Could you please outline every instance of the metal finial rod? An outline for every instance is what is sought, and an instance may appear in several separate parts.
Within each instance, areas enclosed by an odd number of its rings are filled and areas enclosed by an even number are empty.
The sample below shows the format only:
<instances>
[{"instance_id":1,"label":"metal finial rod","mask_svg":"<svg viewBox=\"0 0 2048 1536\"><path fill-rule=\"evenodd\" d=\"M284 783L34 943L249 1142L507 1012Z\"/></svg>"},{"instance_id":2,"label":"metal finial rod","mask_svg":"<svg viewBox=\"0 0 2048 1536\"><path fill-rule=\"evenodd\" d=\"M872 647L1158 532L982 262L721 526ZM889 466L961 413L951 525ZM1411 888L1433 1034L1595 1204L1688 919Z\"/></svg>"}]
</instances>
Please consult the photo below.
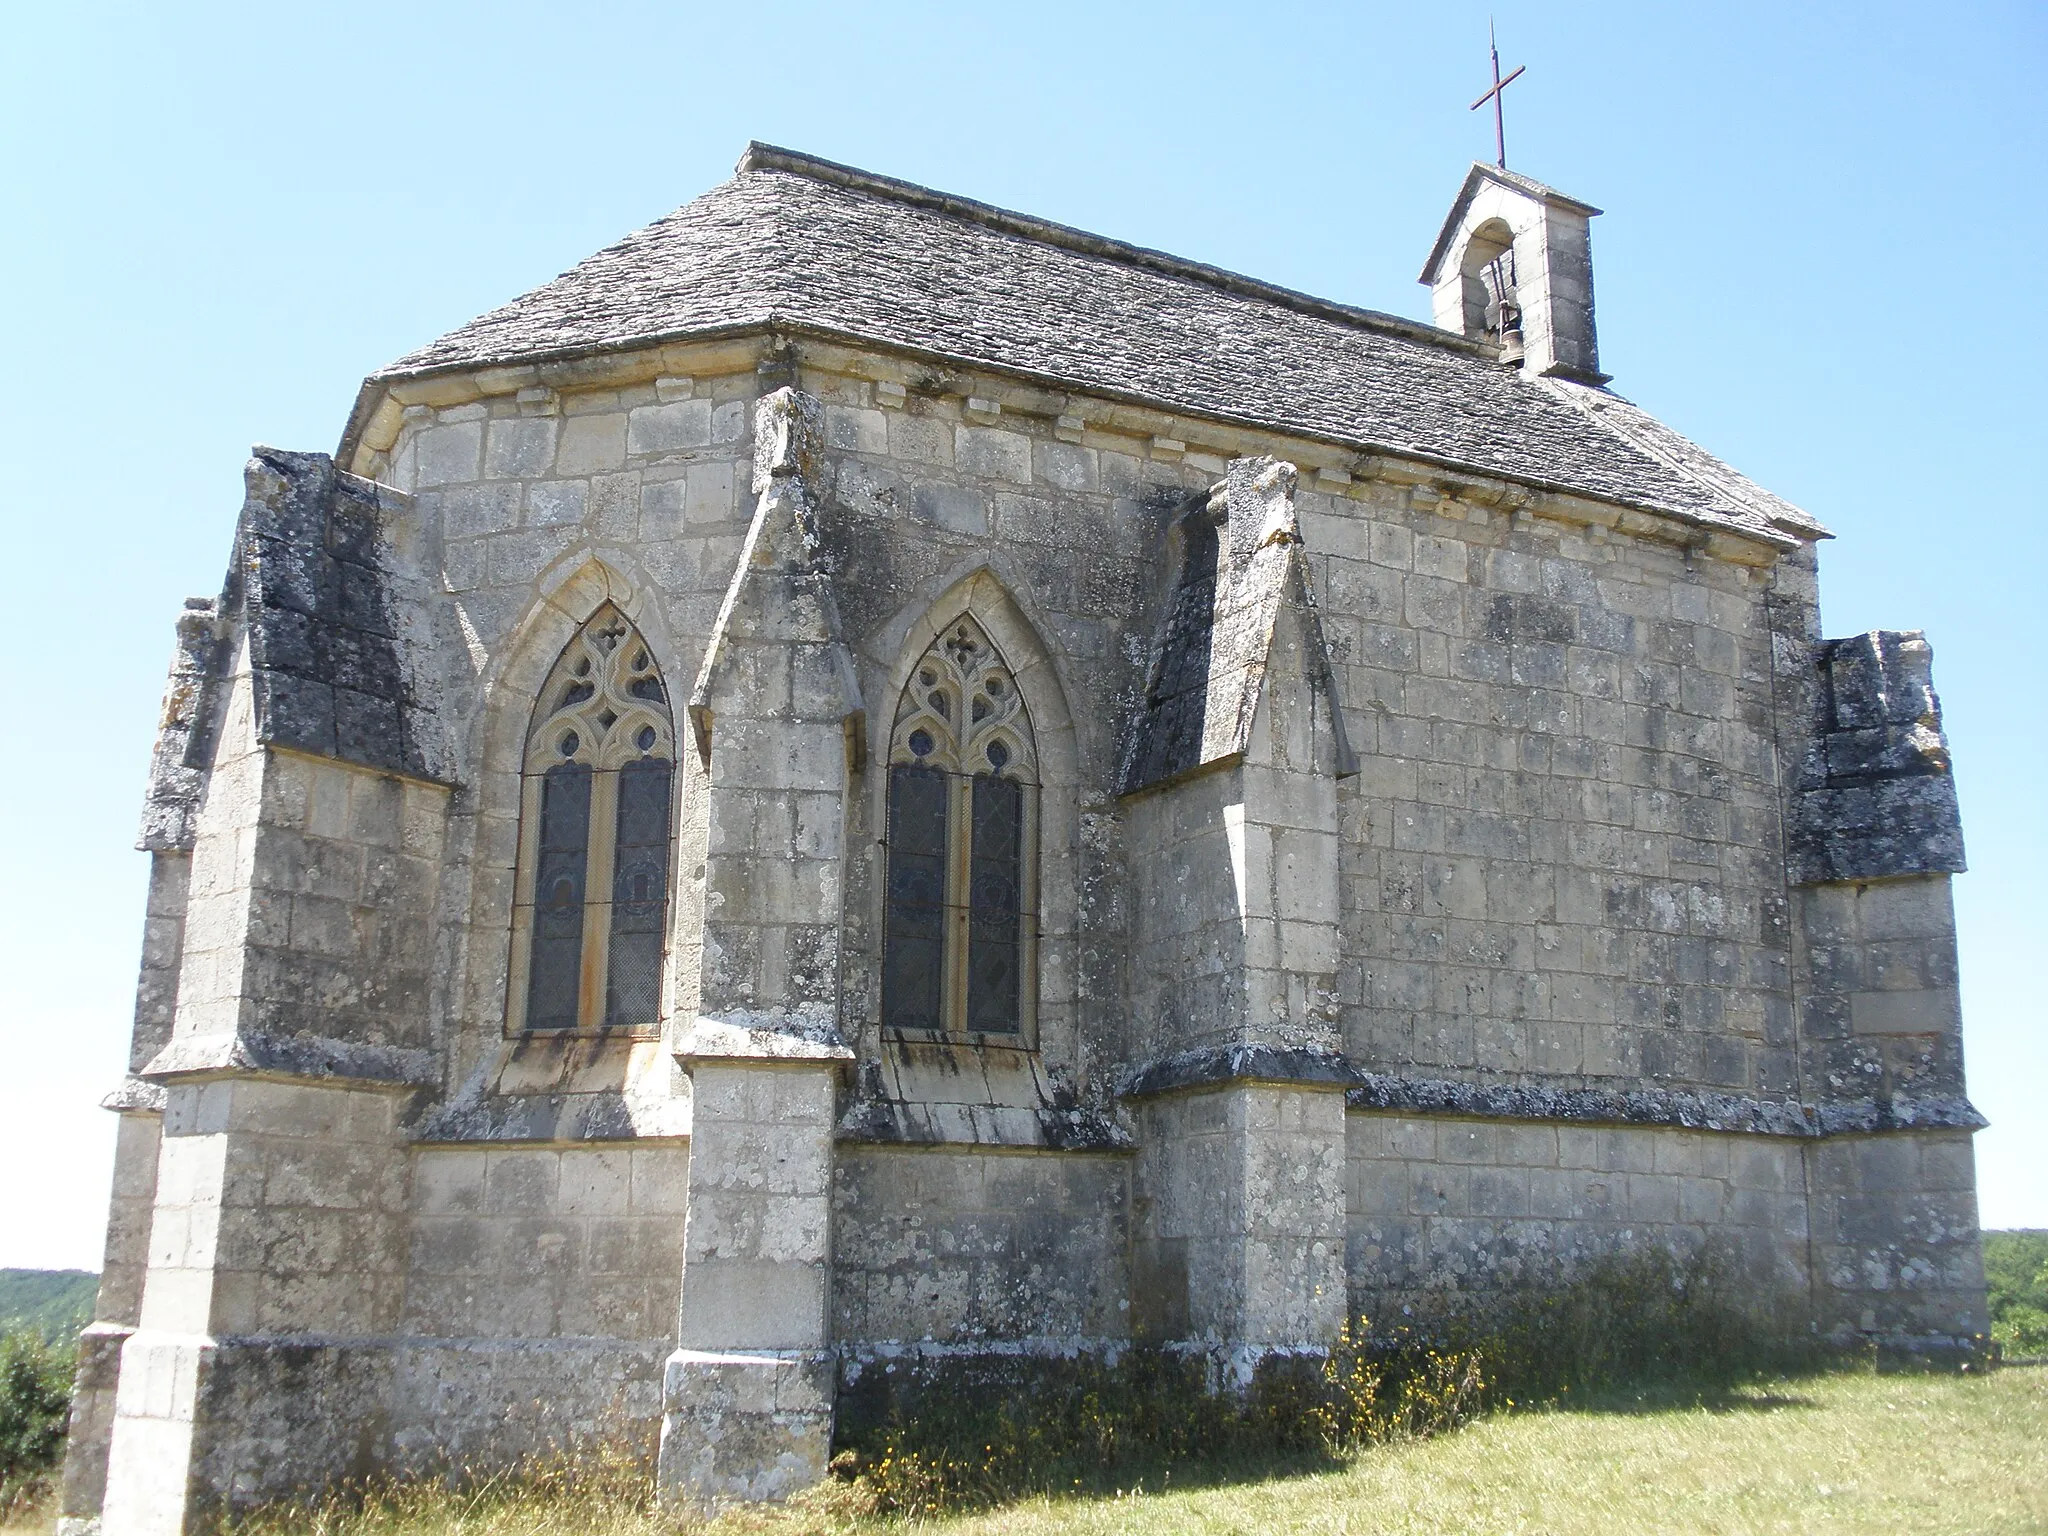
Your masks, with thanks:
<instances>
[{"instance_id":1,"label":"metal finial rod","mask_svg":"<svg viewBox=\"0 0 2048 1536\"><path fill-rule=\"evenodd\" d=\"M1497 163L1501 169L1506 169L1503 103L1504 87L1523 74L1526 66L1518 66L1504 78L1501 74L1499 57L1493 22L1489 19L1489 40L1491 53L1493 82L1491 88L1472 104L1470 110L1475 110L1492 100L1496 124Z\"/></svg>"}]
</instances>

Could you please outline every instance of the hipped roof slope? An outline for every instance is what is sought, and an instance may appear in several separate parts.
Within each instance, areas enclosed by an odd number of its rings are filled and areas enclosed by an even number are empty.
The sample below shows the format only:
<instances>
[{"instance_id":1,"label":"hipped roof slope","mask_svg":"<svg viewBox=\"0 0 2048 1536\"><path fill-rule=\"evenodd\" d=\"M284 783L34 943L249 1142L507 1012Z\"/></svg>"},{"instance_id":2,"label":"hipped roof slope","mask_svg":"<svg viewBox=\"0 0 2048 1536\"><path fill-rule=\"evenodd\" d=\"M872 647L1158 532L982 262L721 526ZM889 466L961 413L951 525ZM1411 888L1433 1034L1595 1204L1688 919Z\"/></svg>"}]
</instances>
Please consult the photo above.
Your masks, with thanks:
<instances>
[{"instance_id":1,"label":"hipped roof slope","mask_svg":"<svg viewBox=\"0 0 2048 1536\"><path fill-rule=\"evenodd\" d=\"M1817 523L1607 391L1555 380L1527 381L1464 338L1415 322L1334 304L1220 270L757 143L729 181L582 262L559 278L403 357L370 381L562 358L763 327L849 339L1033 378L1185 414L1274 429L1663 512L1781 542L1824 535Z\"/></svg>"}]
</instances>

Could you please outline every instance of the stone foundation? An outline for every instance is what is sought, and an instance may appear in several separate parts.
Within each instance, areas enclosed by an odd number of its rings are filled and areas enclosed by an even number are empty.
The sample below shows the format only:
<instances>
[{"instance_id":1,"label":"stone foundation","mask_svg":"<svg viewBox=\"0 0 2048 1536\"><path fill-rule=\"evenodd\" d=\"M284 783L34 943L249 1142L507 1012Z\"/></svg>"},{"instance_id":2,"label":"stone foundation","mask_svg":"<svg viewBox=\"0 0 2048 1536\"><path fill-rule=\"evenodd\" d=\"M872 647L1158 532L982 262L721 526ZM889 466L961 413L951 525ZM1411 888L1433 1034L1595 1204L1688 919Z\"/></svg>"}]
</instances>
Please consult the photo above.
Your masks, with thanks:
<instances>
[{"instance_id":1,"label":"stone foundation","mask_svg":"<svg viewBox=\"0 0 2048 1536\"><path fill-rule=\"evenodd\" d=\"M842 1349L867 1352L877 1346L971 1345L990 1339L1119 1339L1130 1330L1129 1244L1131 1159L1126 1155L947 1148L889 1148L840 1143L834 1165L833 1330Z\"/></svg>"},{"instance_id":2,"label":"stone foundation","mask_svg":"<svg viewBox=\"0 0 2048 1536\"><path fill-rule=\"evenodd\" d=\"M664 1376L664 1410L658 1482L665 1496L709 1510L731 1502L779 1501L824 1479L830 1457L838 1364L833 1351L717 1353L683 1350L669 1356Z\"/></svg>"},{"instance_id":3,"label":"stone foundation","mask_svg":"<svg viewBox=\"0 0 2048 1536\"><path fill-rule=\"evenodd\" d=\"M1562 1266L1635 1244L1694 1249L1711 1234L1777 1282L1803 1293L1808 1283L1808 1225L1803 1142L1790 1137L1713 1133L1676 1128L1580 1126L1352 1112L1347 1118L1351 1301L1353 1314L1384 1322L1457 1293L1481 1297L1554 1276Z\"/></svg>"}]
</instances>

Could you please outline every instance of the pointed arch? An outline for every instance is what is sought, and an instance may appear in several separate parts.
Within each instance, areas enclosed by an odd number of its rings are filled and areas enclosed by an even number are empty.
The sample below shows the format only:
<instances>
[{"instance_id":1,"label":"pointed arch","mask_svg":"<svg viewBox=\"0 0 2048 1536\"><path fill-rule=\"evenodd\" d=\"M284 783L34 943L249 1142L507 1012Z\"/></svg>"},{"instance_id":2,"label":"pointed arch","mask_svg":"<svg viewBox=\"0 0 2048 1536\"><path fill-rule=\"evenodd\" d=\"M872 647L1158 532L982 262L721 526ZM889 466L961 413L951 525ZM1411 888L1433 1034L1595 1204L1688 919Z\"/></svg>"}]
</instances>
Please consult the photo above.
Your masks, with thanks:
<instances>
[{"instance_id":1,"label":"pointed arch","mask_svg":"<svg viewBox=\"0 0 2048 1536\"><path fill-rule=\"evenodd\" d=\"M538 596L508 629L471 634L467 619L459 619L479 667L475 678L483 706L475 711L468 727L470 760L477 764L486 815L510 817L509 784L521 768L534 702L565 648L600 609L610 604L664 657L677 660L679 648L665 621L651 578L623 556L575 552L544 572Z\"/></svg>"},{"instance_id":2,"label":"pointed arch","mask_svg":"<svg viewBox=\"0 0 2048 1536\"><path fill-rule=\"evenodd\" d=\"M1009 583L989 564L978 563L925 589L936 594L905 608L870 639L863 664L876 669L864 675L887 680L870 697L894 701L904 695L914 664L959 618L970 618L998 649L1016 680L1036 736L1041 783L1077 784L1080 777L1080 741L1058 662ZM871 752L886 758L893 717L885 710L875 711Z\"/></svg>"},{"instance_id":3,"label":"pointed arch","mask_svg":"<svg viewBox=\"0 0 2048 1536\"><path fill-rule=\"evenodd\" d=\"M676 756L672 703L655 651L621 608L607 596L570 636L537 692L519 763L520 807L507 1015L513 1031L648 1030L658 1026L669 892Z\"/></svg>"},{"instance_id":4,"label":"pointed arch","mask_svg":"<svg viewBox=\"0 0 2048 1536\"><path fill-rule=\"evenodd\" d=\"M1022 1036L1032 999L1037 946L1037 849L1040 821L1037 737L1018 680L1001 652L975 617L963 612L949 621L916 658L893 711L888 759L882 1017L887 1028L954 1035Z\"/></svg>"},{"instance_id":5,"label":"pointed arch","mask_svg":"<svg viewBox=\"0 0 2048 1536\"><path fill-rule=\"evenodd\" d=\"M969 1045L1048 1052L1069 1060L1078 1046L1083 757L1092 760L1105 750L1108 726L1075 719L1064 674L1067 663L1029 616L1029 585L998 557L968 560L921 583L914 597L862 637L856 655L863 693L876 705L869 713L859 821L849 852L848 896L866 914L860 930L867 937L849 952L849 1001L861 1011L865 1026L896 1036L883 1017L882 1000L888 914L890 757L899 735L897 715L922 657L965 617L990 641L1012 677L1033 741L1030 833L1025 847L1032 914L1025 928L1016 1031L974 1033Z\"/></svg>"},{"instance_id":6,"label":"pointed arch","mask_svg":"<svg viewBox=\"0 0 2048 1536\"><path fill-rule=\"evenodd\" d=\"M1036 737L1022 692L1003 653L971 614L963 613L948 623L921 655L903 687L891 728L890 761L921 762L955 773L993 772L1036 783Z\"/></svg>"}]
</instances>

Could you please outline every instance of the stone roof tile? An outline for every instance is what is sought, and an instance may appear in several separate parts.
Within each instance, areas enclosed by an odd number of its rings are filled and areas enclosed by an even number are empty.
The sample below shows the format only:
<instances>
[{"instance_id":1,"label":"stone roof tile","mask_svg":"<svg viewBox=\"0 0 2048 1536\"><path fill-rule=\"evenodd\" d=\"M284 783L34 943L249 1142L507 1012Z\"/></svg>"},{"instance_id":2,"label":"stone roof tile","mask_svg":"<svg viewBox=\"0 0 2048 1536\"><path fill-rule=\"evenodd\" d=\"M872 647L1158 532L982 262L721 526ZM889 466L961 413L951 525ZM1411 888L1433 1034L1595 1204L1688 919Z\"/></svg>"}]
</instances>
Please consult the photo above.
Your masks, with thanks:
<instances>
[{"instance_id":1,"label":"stone roof tile","mask_svg":"<svg viewBox=\"0 0 2048 1536\"><path fill-rule=\"evenodd\" d=\"M223 612L240 612L246 620L260 741L420 779L446 782L434 706L420 682L429 674L398 617L405 600L394 590L403 584L383 531L390 491L337 470L327 455L294 453L258 446L245 471L247 493Z\"/></svg>"},{"instance_id":2,"label":"stone roof tile","mask_svg":"<svg viewBox=\"0 0 2048 1536\"><path fill-rule=\"evenodd\" d=\"M1784 543L1825 530L1605 390L1590 404L1554 382L1524 380L1464 339L1416 322L1349 308L1180 259L758 144L733 179L582 262L559 278L400 359L372 380L566 357L765 326L830 335L1025 375L1183 413L1296 433L1660 512Z\"/></svg>"}]
</instances>

